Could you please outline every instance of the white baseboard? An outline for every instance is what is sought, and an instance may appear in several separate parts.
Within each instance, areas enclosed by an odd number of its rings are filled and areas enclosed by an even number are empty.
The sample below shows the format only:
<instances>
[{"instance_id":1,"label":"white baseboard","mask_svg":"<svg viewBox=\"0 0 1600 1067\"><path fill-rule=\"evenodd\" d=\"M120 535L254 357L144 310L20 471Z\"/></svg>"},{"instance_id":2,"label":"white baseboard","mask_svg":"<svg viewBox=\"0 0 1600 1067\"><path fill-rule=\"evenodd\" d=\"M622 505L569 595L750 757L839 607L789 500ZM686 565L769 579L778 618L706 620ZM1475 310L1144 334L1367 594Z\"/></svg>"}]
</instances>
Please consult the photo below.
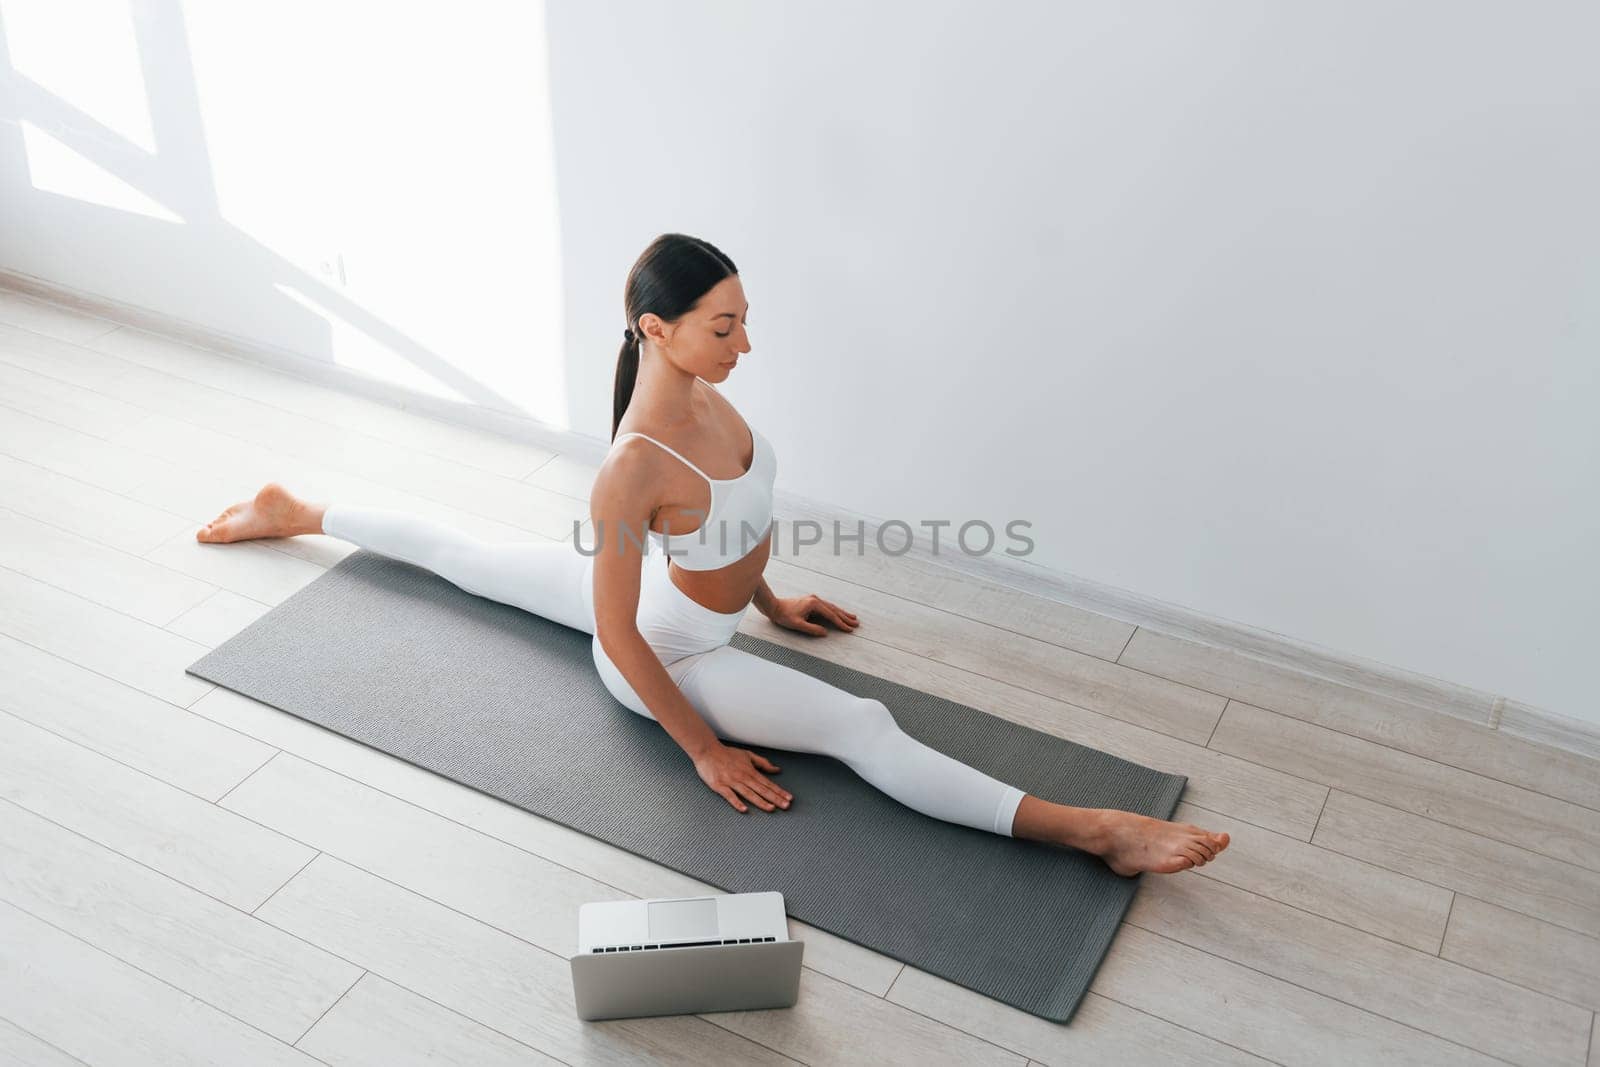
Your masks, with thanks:
<instances>
[{"instance_id":1,"label":"white baseboard","mask_svg":"<svg viewBox=\"0 0 1600 1067\"><path fill-rule=\"evenodd\" d=\"M1464 718L1524 739L1600 759L1600 725L1237 623L1003 555L967 556L933 552L931 540L917 535L904 554L978 578L1180 638L1242 654L1264 662L1436 712ZM475 404L429 396L353 370L169 316L78 291L16 272L0 269L0 286L123 326L132 327L413 412L543 446L597 466L608 452L609 442ZM829 529L835 521L852 530L860 520L873 541L878 525L872 518L779 491L774 506L787 520L812 519Z\"/></svg>"}]
</instances>

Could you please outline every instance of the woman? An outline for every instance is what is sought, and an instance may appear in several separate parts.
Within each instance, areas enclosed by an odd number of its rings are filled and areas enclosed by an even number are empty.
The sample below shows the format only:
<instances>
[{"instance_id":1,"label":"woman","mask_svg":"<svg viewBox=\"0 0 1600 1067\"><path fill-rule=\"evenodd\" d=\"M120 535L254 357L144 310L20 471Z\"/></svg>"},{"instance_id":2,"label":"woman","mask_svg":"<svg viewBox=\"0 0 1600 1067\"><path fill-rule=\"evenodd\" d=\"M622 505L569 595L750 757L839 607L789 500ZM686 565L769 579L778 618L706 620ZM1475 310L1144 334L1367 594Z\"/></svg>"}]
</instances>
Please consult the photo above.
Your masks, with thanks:
<instances>
[{"instance_id":1,"label":"woman","mask_svg":"<svg viewBox=\"0 0 1600 1067\"><path fill-rule=\"evenodd\" d=\"M589 555L566 543L486 543L422 515L343 504L319 505L298 499L276 482L225 511L196 534L205 543L322 532L431 570L471 593L515 606L594 635L592 655L604 685L623 705L661 724L690 757L701 779L739 811L788 809L793 796L767 776L780 768L765 757L721 740L834 756L894 799L928 815L991 832L1080 848L1101 856L1118 875L1173 872L1205 864L1228 845L1229 835L1119 810L1068 807L1034 797L916 741L901 730L885 706L728 644L751 602L775 624L809 634L826 634L813 615L848 633L859 625L854 613L814 595L778 598L761 577L771 549L771 503L776 461L771 444L745 422L712 383L725 381L748 346L745 295L733 261L710 244L684 234L656 238L632 267L625 287L626 328L614 384L613 444L590 491L595 551Z\"/></svg>"}]
</instances>

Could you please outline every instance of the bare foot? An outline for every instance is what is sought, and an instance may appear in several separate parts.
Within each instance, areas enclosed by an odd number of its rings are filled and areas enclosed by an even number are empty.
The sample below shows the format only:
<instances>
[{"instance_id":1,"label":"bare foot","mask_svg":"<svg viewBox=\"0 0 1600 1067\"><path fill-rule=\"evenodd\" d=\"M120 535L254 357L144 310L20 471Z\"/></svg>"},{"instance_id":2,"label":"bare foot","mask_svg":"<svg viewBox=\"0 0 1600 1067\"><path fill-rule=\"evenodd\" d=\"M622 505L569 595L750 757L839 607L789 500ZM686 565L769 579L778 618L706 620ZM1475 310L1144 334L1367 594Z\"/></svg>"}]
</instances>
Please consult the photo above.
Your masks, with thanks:
<instances>
[{"instance_id":1,"label":"bare foot","mask_svg":"<svg viewBox=\"0 0 1600 1067\"><path fill-rule=\"evenodd\" d=\"M227 508L215 519L196 532L197 541L224 543L257 538L291 536L301 533L319 532L320 520L313 522L312 509L279 483L271 482L263 487L252 500L239 502Z\"/></svg>"},{"instance_id":2,"label":"bare foot","mask_svg":"<svg viewBox=\"0 0 1600 1067\"><path fill-rule=\"evenodd\" d=\"M1089 850L1100 856L1119 876L1130 877L1142 872L1173 873L1204 865L1227 847L1230 841L1228 833L1212 833L1192 824L1165 821L1118 809L1100 809L1103 820L1098 846Z\"/></svg>"}]
</instances>

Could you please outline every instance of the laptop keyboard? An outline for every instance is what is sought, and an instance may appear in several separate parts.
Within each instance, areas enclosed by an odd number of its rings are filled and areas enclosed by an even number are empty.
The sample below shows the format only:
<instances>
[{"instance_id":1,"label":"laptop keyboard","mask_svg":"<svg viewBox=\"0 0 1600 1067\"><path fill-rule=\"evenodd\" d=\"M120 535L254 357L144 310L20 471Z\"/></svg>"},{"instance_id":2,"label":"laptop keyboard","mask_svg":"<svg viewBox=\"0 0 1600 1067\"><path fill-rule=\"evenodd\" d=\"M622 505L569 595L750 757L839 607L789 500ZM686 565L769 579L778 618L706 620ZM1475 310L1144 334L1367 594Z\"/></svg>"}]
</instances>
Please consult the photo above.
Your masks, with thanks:
<instances>
[{"instance_id":1,"label":"laptop keyboard","mask_svg":"<svg viewBox=\"0 0 1600 1067\"><path fill-rule=\"evenodd\" d=\"M643 950L667 948L680 948L749 943L772 942L776 940L772 935L767 937L718 939L692 942L659 943L598 947L591 949L592 953L638 951Z\"/></svg>"}]
</instances>

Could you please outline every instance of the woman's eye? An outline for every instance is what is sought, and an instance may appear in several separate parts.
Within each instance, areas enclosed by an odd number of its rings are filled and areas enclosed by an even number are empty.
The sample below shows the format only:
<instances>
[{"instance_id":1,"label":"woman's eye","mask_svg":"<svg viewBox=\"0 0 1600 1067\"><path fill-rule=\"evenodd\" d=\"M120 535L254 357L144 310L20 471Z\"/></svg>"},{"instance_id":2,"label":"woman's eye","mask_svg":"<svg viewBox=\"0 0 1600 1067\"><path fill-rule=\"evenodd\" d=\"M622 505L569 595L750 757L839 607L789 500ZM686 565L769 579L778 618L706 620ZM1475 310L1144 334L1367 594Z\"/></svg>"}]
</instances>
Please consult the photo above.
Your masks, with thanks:
<instances>
[{"instance_id":1,"label":"woman's eye","mask_svg":"<svg viewBox=\"0 0 1600 1067\"><path fill-rule=\"evenodd\" d=\"M731 330L727 332L716 332L716 336L721 337L727 337L731 335ZM747 319L743 325L748 329L749 325Z\"/></svg>"}]
</instances>

